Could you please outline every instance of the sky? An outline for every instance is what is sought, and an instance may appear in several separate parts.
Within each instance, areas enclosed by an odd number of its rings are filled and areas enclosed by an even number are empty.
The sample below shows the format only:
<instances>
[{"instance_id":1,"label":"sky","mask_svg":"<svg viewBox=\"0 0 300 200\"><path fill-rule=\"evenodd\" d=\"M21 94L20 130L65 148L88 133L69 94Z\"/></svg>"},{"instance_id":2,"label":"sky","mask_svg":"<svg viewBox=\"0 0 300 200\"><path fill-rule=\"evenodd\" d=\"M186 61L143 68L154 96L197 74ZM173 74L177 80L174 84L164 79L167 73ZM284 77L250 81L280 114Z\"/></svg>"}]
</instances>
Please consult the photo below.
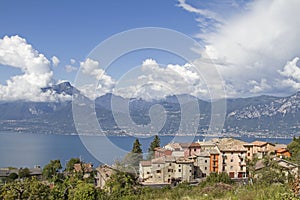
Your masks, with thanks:
<instances>
[{"instance_id":1,"label":"sky","mask_svg":"<svg viewBox=\"0 0 300 200\"><path fill-rule=\"evenodd\" d=\"M40 89L67 80L74 84L79 73L87 74L99 80L96 90L88 85L78 89L91 98L110 92L126 97L163 98L168 95L190 94L200 98L209 99L211 95L210 88L219 87L220 83L206 80L214 80L216 76L220 77L225 96L231 98L263 95L261 94L280 96L289 95L299 90L300 86L300 66L298 62L300 54L300 18L297 17L300 4L300 0L210 0L132 0L122 1L112 0L90 1L26 1L2 0L0 10L0 100L5 101L23 100L32 101L53 101L71 99L68 96L51 92L42 93ZM158 27L174 30L184 34L197 42L203 47L197 60L186 60L179 56L162 50L145 49L122 55L107 69L102 68L102 61L89 58L90 53L102 42L117 34L133 29L144 27ZM125 79L134 79L131 85L127 85L120 89L120 83ZM206 62L214 63L214 70L204 67ZM134 76L129 75L138 68L139 72Z\"/></svg>"}]
</instances>

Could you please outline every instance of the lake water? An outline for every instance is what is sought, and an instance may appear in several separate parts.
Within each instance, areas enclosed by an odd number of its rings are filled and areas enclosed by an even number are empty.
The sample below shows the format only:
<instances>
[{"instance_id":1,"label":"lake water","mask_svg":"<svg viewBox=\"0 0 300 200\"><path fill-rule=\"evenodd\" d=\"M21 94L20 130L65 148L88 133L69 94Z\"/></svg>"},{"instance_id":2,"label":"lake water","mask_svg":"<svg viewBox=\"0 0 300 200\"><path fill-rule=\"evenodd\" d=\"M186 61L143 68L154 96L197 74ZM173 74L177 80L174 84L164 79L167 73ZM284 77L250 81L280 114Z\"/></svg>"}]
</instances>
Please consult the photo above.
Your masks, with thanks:
<instances>
[{"instance_id":1,"label":"lake water","mask_svg":"<svg viewBox=\"0 0 300 200\"><path fill-rule=\"evenodd\" d=\"M63 165L72 157L81 157L82 160L86 162L92 162L96 166L102 163L112 164L114 160L119 159L131 150L135 137L120 137L88 136L66 135L27 134L11 132L0 132L0 167L6 167L10 166L19 167L32 167L35 165L39 165L43 166L51 160L56 159L60 159ZM165 136L160 136L162 146L172 141L179 142L189 142L198 140L202 141L204 138L199 136L195 137L183 136L185 137ZM277 143L282 143L287 144L291 142L291 139L271 138L259 138L259 140ZM142 145L143 152L147 152L149 145L153 139L153 137L149 137L145 138L139 138ZM249 142L251 142L258 139L246 137L244 138L237 138Z\"/></svg>"}]
</instances>

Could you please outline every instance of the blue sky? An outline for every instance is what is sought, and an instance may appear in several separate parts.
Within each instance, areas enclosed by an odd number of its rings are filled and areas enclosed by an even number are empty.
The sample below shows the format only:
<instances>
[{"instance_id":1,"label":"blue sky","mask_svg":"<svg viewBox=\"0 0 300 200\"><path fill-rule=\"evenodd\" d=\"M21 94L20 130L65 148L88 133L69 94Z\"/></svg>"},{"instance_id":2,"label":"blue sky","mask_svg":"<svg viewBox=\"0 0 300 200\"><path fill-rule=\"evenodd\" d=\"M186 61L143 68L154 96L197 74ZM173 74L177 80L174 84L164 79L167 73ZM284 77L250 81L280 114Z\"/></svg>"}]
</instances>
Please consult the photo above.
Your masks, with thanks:
<instances>
[{"instance_id":1,"label":"blue sky","mask_svg":"<svg viewBox=\"0 0 300 200\"><path fill-rule=\"evenodd\" d=\"M36 49L49 57L56 55L61 61L60 66L68 65L71 58L80 61L84 60L91 50L102 41L117 33L131 29L148 26L169 28L192 35L197 32L197 24L194 19L193 15L176 6L177 2L173 0L150 0L139 0L119 1L113 0L91 1L80 1L76 2L70 1L57 1L2 1L0 11L0 24L1 28L0 35L1 38L6 35L18 35L26 39ZM58 79L74 79L74 73L71 74L65 73L63 67L57 67L55 75Z\"/></svg>"},{"instance_id":2,"label":"blue sky","mask_svg":"<svg viewBox=\"0 0 300 200\"><path fill-rule=\"evenodd\" d=\"M113 92L119 78L123 76L131 69L140 65L141 73L146 73L135 78L144 82L142 84L136 81L134 86L127 88L117 95L138 97L146 93L162 99L166 95L185 93L197 96L201 98L207 98L210 93L205 85L205 80L213 80L218 75L205 65L199 64L197 71L187 64L180 58L165 52L150 50L134 52L122 57L113 64L114 70L100 71L101 63L86 59L89 53L100 43L115 34L135 28L150 27L160 27L175 30L185 34L203 45L203 51L199 53L200 63L205 63L209 59L213 61L215 69L219 72L225 92L227 97L239 97L254 96L264 94L277 95L287 95L300 90L300 70L298 63L300 52L299 40L300 36L300 18L297 17L300 4L298 0L291 0L287 3L281 0L151 0L133 0L123 1L119 0L85 1L14 1L2 0L0 10L0 100L31 100L35 101L56 100L63 97L54 96L39 93L41 87L50 85L60 80L69 80L73 83L79 68L92 75L99 78L99 95L109 92ZM209 87L218 88L220 84L216 82L211 82Z\"/></svg>"}]
</instances>

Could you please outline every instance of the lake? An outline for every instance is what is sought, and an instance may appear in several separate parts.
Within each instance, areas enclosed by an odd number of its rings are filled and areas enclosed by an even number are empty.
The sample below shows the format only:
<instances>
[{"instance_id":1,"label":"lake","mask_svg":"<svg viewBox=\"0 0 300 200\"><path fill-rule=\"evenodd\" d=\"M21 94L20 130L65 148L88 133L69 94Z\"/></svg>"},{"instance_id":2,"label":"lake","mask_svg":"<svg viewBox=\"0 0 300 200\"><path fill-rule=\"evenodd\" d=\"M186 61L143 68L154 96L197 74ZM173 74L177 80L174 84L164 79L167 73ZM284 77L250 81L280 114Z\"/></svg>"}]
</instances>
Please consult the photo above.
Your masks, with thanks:
<instances>
[{"instance_id":1,"label":"lake","mask_svg":"<svg viewBox=\"0 0 300 200\"><path fill-rule=\"evenodd\" d=\"M116 136L111 136L107 137L103 136L89 136L67 135L28 134L11 132L0 132L0 167L7 167L11 166L16 167L32 167L35 165L39 165L43 166L51 160L57 159L61 160L63 166L71 157L79 157L86 162L92 162L96 166L102 163L112 164L115 160L123 157L127 152L131 150L135 137L125 136L120 137ZM172 141L179 142L189 142L198 140L202 141L203 137L199 136L195 137L189 136L160 136L162 146ZM272 138L259 138L258 140L276 143L282 143L286 144L290 143L292 139ZM142 138L138 138L142 146L143 152L147 152L149 145L153 139L153 137L146 137ZM255 138L243 137L239 139L249 142L251 142L258 139Z\"/></svg>"}]
</instances>

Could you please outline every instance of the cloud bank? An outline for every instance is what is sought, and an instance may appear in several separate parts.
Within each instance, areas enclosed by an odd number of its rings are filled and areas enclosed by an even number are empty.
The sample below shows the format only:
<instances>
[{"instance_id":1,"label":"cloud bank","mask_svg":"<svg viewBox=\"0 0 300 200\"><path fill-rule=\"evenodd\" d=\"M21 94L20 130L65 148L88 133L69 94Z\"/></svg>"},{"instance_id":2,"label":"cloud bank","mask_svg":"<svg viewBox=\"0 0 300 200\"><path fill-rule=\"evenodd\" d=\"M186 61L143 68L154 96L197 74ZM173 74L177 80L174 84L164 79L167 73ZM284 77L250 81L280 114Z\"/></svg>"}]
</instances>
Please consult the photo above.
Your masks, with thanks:
<instances>
[{"instance_id":1,"label":"cloud bank","mask_svg":"<svg viewBox=\"0 0 300 200\"><path fill-rule=\"evenodd\" d=\"M26 40L17 35L10 37L6 36L2 39L0 39L0 64L20 69L22 73L21 75L16 75L7 80L5 85L0 85L0 101L12 101L16 100L35 101L55 101L68 98L63 95L54 94L49 91L49 92L42 93L41 88L49 86L53 83L53 72L50 67L51 62L47 58L32 47L32 45L28 44ZM52 61L54 65L59 63L58 57L52 57Z\"/></svg>"},{"instance_id":2,"label":"cloud bank","mask_svg":"<svg viewBox=\"0 0 300 200\"><path fill-rule=\"evenodd\" d=\"M214 18L216 22L205 24L206 30L203 32L203 20L198 20L200 29L197 37L205 43L205 54L216 63L218 69L223 77L226 84L227 92L228 96L245 96L263 94L289 93L294 92L299 89L298 85L300 80L294 77L289 74L291 70L297 71L296 64L300 55L300 47L298 44L300 37L300 18L296 17L300 6L300 1L296 0L291 0L288 2L281 0L256 0L243 4L237 4L241 11L226 15L226 12L221 12L217 10L211 10L212 13L216 13L215 16L222 16L223 20L221 21ZM195 12L197 8L191 9L185 0L179 0L179 5L186 10L198 14L199 18L213 18L205 13ZM291 61L294 66L293 70L285 65ZM231 1L232 10L235 10L234 6L237 1ZM211 29L206 27L214 27Z\"/></svg>"}]
</instances>

